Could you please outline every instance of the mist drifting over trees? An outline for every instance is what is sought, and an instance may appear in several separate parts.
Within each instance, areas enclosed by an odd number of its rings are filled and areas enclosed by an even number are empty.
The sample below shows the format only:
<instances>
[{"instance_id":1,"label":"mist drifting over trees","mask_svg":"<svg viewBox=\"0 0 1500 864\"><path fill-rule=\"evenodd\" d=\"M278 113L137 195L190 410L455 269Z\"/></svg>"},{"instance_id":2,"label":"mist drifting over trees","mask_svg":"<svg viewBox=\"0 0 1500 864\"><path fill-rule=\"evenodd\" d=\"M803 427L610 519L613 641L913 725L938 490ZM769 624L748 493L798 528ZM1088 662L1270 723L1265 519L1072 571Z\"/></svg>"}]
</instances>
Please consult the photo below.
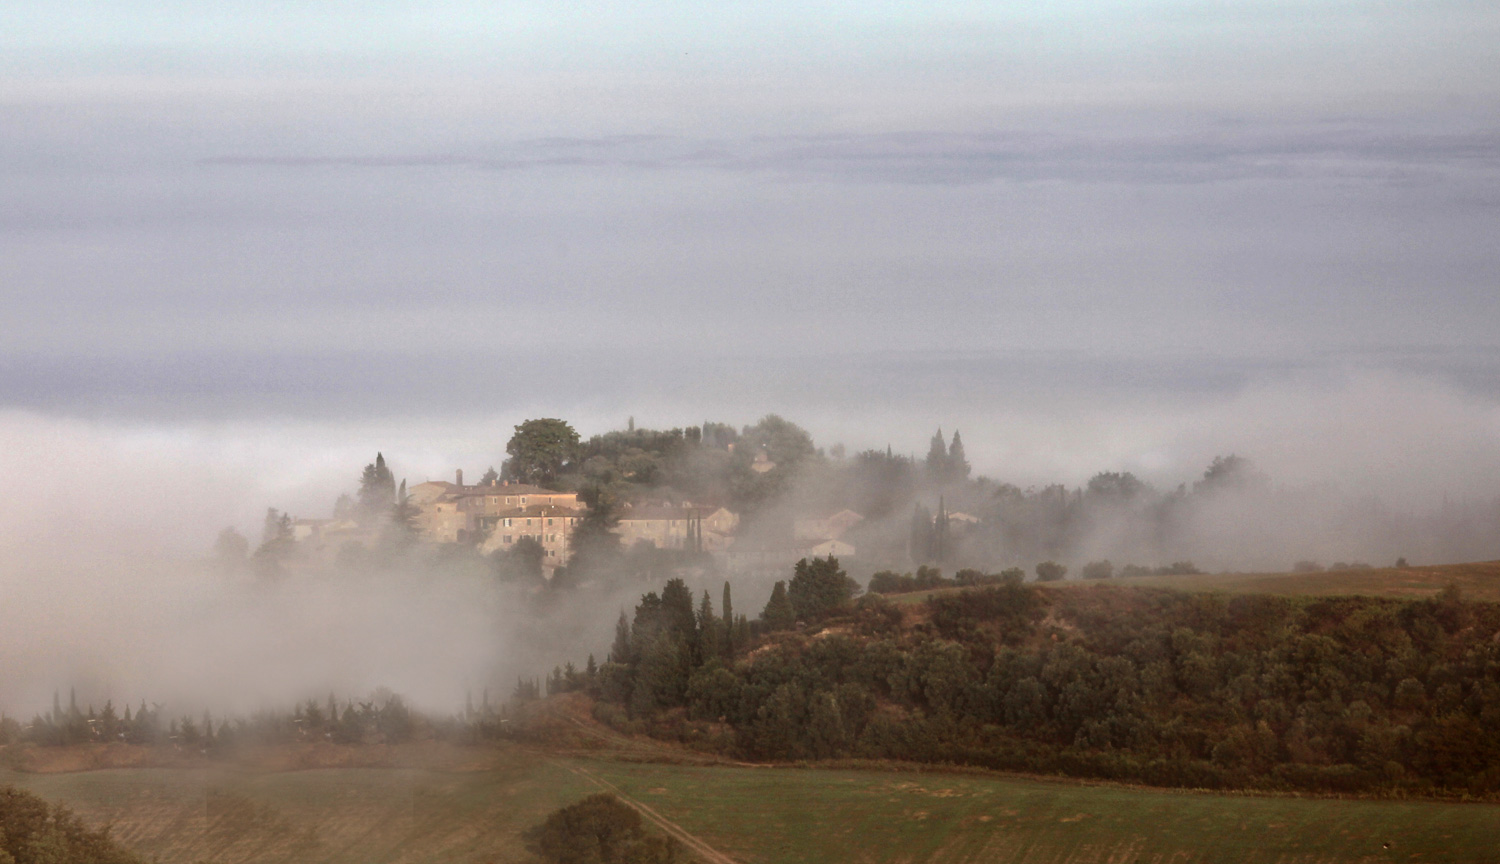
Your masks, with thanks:
<instances>
[{"instance_id":1,"label":"mist drifting over trees","mask_svg":"<svg viewBox=\"0 0 1500 864\"><path fill-rule=\"evenodd\" d=\"M464 549L429 545L397 530L329 566L272 576L297 546L286 538L290 516L388 515L401 505L401 485L450 473L458 461L475 475L527 469L507 447L522 419L463 439L397 429L365 448L315 433L247 441L232 429L162 432L9 414L4 424L7 466L21 490L4 504L7 595L32 614L13 623L0 638L18 662L0 685L0 706L15 715L45 707L58 686L75 684L88 703L147 699L227 712L338 693L358 696L386 686L424 707L446 708L487 687L498 692L568 656L605 655L618 610L634 607L645 588L678 571L698 594L732 581L741 609L760 610L798 556L787 554L799 520L850 510L862 518L843 536L859 551L840 560L861 586L877 573L930 572L948 580L964 569L988 573L1055 563L1071 578L1098 574L1106 561L1113 576L1190 562L1194 570L1288 570L1298 561L1388 565L1401 556L1414 563L1498 558L1495 497L1440 492L1442 472L1409 495L1379 496L1324 478L1279 474L1282 457L1226 448L1177 473L1130 471L1131 463L1097 465L1057 482L1031 482L1036 468L978 448L995 431L936 422L887 445L858 448L775 414L741 425L712 419L669 428L559 421L579 434L544 456L551 481L589 501L599 542L548 582L519 554L500 562ZM741 514L735 564L611 544L610 519L625 503L639 498L723 505ZM1482 427L1451 413L1445 434L1482 435ZM18 445L42 433L60 444L46 455Z\"/></svg>"}]
</instances>

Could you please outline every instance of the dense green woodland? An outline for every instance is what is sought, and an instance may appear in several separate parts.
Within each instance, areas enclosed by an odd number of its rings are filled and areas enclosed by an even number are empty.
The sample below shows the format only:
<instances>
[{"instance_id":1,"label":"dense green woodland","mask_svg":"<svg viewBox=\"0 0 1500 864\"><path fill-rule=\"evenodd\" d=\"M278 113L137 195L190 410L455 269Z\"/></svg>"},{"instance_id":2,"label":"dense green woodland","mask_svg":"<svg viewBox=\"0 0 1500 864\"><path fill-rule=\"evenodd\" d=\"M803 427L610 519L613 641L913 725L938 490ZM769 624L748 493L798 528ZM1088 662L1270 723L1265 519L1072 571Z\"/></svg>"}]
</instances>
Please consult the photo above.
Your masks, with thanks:
<instances>
[{"instance_id":1,"label":"dense green woodland","mask_svg":"<svg viewBox=\"0 0 1500 864\"><path fill-rule=\"evenodd\" d=\"M780 586L758 622L715 613L706 594L697 607L679 580L644 598L630 622L622 620L610 660L581 682L598 696L597 715L613 725L744 758L778 760L861 758L959 764L1179 786L1392 794L1492 795L1500 791L1500 604L1465 602L1453 588L1429 600L1234 596L1112 586L1049 589L1007 578L1004 584L941 595L902 608L873 595L854 602L835 561L802 562L789 587Z\"/></svg>"},{"instance_id":2,"label":"dense green woodland","mask_svg":"<svg viewBox=\"0 0 1500 864\"><path fill-rule=\"evenodd\" d=\"M65 807L53 805L27 792L10 787L0 787L0 864L144 864L143 860L129 853L109 838L108 832L89 829Z\"/></svg>"}]
</instances>

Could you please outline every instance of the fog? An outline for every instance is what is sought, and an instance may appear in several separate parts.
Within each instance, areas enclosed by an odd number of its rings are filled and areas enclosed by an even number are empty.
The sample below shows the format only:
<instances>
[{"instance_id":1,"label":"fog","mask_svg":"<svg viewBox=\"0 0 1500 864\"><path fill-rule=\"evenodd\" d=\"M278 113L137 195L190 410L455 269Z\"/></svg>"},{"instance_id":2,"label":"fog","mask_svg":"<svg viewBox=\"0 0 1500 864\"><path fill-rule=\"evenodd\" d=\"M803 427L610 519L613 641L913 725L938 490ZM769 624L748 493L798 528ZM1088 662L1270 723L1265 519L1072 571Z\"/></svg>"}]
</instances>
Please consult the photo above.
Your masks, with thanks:
<instances>
[{"instance_id":1,"label":"fog","mask_svg":"<svg viewBox=\"0 0 1500 864\"><path fill-rule=\"evenodd\" d=\"M1131 472L1165 500L1223 454L1249 458L1266 483L1156 515L1094 510L1065 533L973 545L974 566L1034 565L1042 555L1153 565L1189 557L1205 569L1285 568L1297 559L1430 562L1500 556L1494 510L1500 475L1500 291L1500 133L1500 15L1486 4L1078 3L1029 8L951 1L915 10L869 4L639 5L476 4L92 3L84 15L57 3L0 3L0 669L0 711L26 716L69 687L94 704L110 698L233 712L385 686L436 712L607 648L613 617L652 585L598 582L551 604L479 576L421 570L305 574L270 584L226 576L207 560L217 532L231 525L255 542L267 508L324 518L377 451L411 484L498 468L513 427L529 417L563 417L585 436L625 427L745 426L772 412L806 428L825 453L876 450L923 459L934 430L961 431L980 488L923 490L862 530L895 556L915 505L945 502L1000 519L1002 492L1084 487L1097 472ZM784 521L830 503L827 474L808 474L767 511ZM776 573L734 576L738 610L756 613Z\"/></svg>"},{"instance_id":2,"label":"fog","mask_svg":"<svg viewBox=\"0 0 1500 864\"><path fill-rule=\"evenodd\" d=\"M935 427L961 431L976 473L1023 489L1057 483L1075 489L1100 471L1129 471L1164 493L1199 480L1213 456L1234 453L1251 459L1267 485L1196 502L1168 547L1132 534L1127 520L1095 519L1072 547L1073 569L1094 558L1149 565L1190 558L1206 569L1287 569L1297 560L1435 563L1500 557L1500 400L1454 377L1343 364L1270 373L1241 369L1228 384L1191 388L1140 380L1119 388L1089 389L1052 366L1033 365L1034 379L1007 398L986 390L983 357L908 364L903 375L861 384L837 366L811 364L801 388L778 386L786 369L767 377L754 404L736 404L744 393L653 394L628 390L610 404L586 388L574 399L512 411L366 416L355 421L270 415L129 417L14 409L0 415L0 474L9 481L0 505L0 576L5 622L0 631L0 708L15 716L46 707L54 690L76 687L81 701L145 701L242 713L333 693L356 699L384 686L433 711L454 711L467 695L505 697L518 675L543 675L556 664L607 653L614 617L658 585L607 578L546 602L480 574L418 570L293 574L271 583L215 570L209 552L219 530L232 525L255 542L266 507L322 519L378 449L401 480L450 479L456 467L472 478L502 461L511 427L530 416L564 416L586 436L625 426L687 426L705 419L741 424L776 409L808 429L819 446L923 455ZM757 613L777 573L730 574L740 612ZM804 482L779 505L789 517L819 507L821 489ZM972 564L1031 567L1042 556L989 547ZM989 494L949 489L950 505L982 512ZM911 510L903 506L881 529L903 543ZM723 573L689 578L717 600ZM949 389L910 385L935 378L950 380ZM624 400L639 396L640 409L626 416Z\"/></svg>"}]
</instances>

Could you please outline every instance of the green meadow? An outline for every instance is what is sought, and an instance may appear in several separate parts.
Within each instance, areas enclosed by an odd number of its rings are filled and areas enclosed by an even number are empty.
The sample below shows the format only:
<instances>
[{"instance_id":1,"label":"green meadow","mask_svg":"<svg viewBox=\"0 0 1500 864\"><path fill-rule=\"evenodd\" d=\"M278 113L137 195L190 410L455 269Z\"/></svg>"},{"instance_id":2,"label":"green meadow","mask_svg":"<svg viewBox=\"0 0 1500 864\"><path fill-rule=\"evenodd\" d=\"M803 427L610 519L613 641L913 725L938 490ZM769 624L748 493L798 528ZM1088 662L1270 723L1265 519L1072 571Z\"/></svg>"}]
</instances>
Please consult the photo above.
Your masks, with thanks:
<instances>
[{"instance_id":1,"label":"green meadow","mask_svg":"<svg viewBox=\"0 0 1500 864\"><path fill-rule=\"evenodd\" d=\"M262 862L526 862L519 834L552 810L606 787L619 791L734 860L745 862L1168 862L1500 862L1500 806L1487 804L1233 796L1113 787L970 773L836 768L763 768L726 765L675 765L550 756L512 748L495 748L472 770L368 768L262 772L215 768L123 769L51 774L0 773L0 784L13 784L66 803L94 824L110 823L118 840L166 864Z\"/></svg>"}]
</instances>

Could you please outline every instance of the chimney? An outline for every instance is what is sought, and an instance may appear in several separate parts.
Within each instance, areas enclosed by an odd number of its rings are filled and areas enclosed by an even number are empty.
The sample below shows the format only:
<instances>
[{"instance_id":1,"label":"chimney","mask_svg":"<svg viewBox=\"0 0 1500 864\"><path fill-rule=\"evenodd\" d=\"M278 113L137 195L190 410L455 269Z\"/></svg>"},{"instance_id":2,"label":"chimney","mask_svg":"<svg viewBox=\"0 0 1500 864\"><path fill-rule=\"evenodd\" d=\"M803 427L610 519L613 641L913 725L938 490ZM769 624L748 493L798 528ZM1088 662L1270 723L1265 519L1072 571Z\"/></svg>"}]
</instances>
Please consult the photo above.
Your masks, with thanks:
<instances>
[{"instance_id":1,"label":"chimney","mask_svg":"<svg viewBox=\"0 0 1500 864\"><path fill-rule=\"evenodd\" d=\"M458 487L463 487L463 473L461 468L456 470L456 478L455 482Z\"/></svg>"}]
</instances>

